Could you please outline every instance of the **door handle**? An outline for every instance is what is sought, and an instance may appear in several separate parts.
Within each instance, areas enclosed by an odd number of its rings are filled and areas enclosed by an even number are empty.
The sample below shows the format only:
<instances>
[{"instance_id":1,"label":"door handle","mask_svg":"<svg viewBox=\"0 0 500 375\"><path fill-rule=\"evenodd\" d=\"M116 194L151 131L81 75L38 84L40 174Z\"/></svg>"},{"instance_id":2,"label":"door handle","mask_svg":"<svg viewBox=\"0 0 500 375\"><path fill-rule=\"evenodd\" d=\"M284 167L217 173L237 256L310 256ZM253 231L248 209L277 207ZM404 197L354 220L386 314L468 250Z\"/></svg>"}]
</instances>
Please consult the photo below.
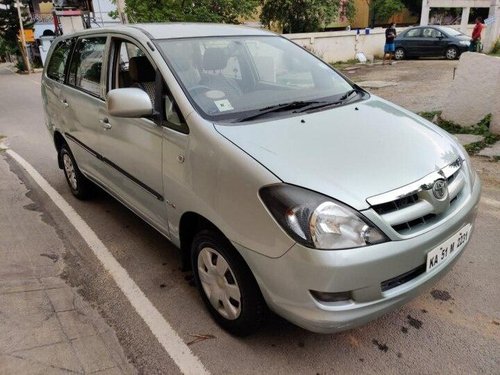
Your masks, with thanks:
<instances>
[{"instance_id":1,"label":"door handle","mask_svg":"<svg viewBox=\"0 0 500 375\"><path fill-rule=\"evenodd\" d=\"M101 124L101 126L105 129L111 129L112 127L112 126L109 122L108 118L104 118L99 120Z\"/></svg>"},{"instance_id":2,"label":"door handle","mask_svg":"<svg viewBox=\"0 0 500 375\"><path fill-rule=\"evenodd\" d=\"M66 99L60 99L60 103L66 108L70 107L69 106L69 104Z\"/></svg>"}]
</instances>

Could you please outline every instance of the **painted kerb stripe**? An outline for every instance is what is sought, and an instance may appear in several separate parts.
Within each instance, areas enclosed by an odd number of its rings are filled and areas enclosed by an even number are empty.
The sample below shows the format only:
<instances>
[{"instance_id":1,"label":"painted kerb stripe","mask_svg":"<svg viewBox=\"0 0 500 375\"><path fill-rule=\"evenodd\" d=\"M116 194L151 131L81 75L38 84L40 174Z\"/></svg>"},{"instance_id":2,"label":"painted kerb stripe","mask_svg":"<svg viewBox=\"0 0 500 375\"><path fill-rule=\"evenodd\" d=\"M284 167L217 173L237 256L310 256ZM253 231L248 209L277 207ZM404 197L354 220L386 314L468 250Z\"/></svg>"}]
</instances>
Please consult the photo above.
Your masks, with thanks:
<instances>
[{"instance_id":1,"label":"painted kerb stripe","mask_svg":"<svg viewBox=\"0 0 500 375\"><path fill-rule=\"evenodd\" d=\"M63 198L30 164L14 151L6 150L8 154L22 166L62 212L79 233L128 299L136 311L148 326L156 338L179 368L181 372L187 375L195 375L210 374L197 357L193 354L189 348L160 313L114 257L95 233L70 205Z\"/></svg>"}]
</instances>

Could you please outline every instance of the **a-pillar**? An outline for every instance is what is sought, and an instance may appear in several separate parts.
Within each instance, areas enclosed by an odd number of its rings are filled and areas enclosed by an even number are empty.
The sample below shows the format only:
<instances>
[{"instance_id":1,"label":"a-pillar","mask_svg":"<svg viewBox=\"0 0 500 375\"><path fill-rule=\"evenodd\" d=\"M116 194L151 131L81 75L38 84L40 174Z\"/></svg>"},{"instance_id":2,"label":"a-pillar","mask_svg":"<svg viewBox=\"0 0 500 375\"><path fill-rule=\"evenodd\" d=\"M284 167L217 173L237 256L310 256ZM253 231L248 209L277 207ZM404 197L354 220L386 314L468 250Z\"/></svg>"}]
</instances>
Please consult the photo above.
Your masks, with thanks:
<instances>
[{"instance_id":1,"label":"a-pillar","mask_svg":"<svg viewBox=\"0 0 500 375\"><path fill-rule=\"evenodd\" d=\"M465 34L466 32L467 34L467 27L470 13L470 9L469 7L465 7L462 9L461 22L460 27L460 31Z\"/></svg>"},{"instance_id":2,"label":"a-pillar","mask_svg":"<svg viewBox=\"0 0 500 375\"><path fill-rule=\"evenodd\" d=\"M422 0L422 7L420 25L423 26L428 25L429 19L430 8L428 4L428 0Z\"/></svg>"}]
</instances>

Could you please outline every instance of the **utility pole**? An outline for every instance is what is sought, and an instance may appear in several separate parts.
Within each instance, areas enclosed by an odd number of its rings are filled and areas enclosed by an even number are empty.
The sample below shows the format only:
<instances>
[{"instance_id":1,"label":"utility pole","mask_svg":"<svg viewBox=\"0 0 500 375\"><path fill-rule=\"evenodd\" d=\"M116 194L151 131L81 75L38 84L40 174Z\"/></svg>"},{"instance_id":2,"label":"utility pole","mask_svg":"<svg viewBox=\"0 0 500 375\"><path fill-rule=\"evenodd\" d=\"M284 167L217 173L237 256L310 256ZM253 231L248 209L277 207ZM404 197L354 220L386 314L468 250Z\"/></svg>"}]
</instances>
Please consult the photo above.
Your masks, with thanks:
<instances>
[{"instance_id":1,"label":"utility pole","mask_svg":"<svg viewBox=\"0 0 500 375\"><path fill-rule=\"evenodd\" d=\"M15 5L17 9L20 27L21 40L22 46L22 54L25 66L26 66L29 75L31 72L31 68L29 60L28 52L27 51L26 42L21 12L21 5L19 0L16 0L16 5Z\"/></svg>"},{"instance_id":2,"label":"utility pole","mask_svg":"<svg viewBox=\"0 0 500 375\"><path fill-rule=\"evenodd\" d=\"M128 24L128 18L126 12L124 11L125 5L125 0L116 0L117 11L122 23L124 24Z\"/></svg>"}]
</instances>

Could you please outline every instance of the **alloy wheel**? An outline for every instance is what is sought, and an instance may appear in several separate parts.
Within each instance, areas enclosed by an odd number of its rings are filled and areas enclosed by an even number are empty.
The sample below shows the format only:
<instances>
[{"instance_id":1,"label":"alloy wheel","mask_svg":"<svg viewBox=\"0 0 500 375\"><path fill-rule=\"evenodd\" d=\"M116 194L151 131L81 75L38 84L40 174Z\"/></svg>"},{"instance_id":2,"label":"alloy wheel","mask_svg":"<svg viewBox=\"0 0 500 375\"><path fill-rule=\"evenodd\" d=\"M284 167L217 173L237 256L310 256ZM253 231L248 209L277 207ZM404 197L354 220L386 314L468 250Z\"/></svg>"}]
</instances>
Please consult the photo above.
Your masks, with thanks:
<instances>
[{"instance_id":1,"label":"alloy wheel","mask_svg":"<svg viewBox=\"0 0 500 375\"><path fill-rule=\"evenodd\" d=\"M397 49L396 50L394 56L396 60L400 60L404 59L405 54L403 49L399 48Z\"/></svg>"},{"instance_id":2,"label":"alloy wheel","mask_svg":"<svg viewBox=\"0 0 500 375\"><path fill-rule=\"evenodd\" d=\"M456 58L457 56L457 51L456 49L452 47L453 48L448 48L446 52L446 58L452 60Z\"/></svg>"}]
</instances>

